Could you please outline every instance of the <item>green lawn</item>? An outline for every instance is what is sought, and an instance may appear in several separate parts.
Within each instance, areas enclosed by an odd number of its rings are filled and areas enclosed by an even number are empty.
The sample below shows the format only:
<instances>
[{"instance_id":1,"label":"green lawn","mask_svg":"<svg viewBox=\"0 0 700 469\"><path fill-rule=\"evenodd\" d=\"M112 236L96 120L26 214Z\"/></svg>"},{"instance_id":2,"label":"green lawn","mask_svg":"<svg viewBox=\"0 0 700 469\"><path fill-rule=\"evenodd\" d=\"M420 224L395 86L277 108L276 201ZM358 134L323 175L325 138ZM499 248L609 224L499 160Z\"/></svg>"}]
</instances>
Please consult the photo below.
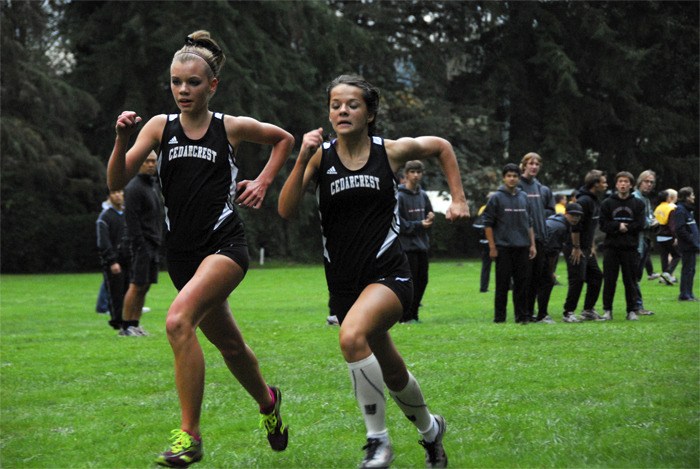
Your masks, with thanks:
<instances>
[{"instance_id":1,"label":"green lawn","mask_svg":"<svg viewBox=\"0 0 700 469\"><path fill-rule=\"evenodd\" d=\"M700 303L678 303L678 288L643 280L644 304L658 313L635 322L624 321L623 286L618 287L615 322L566 324L559 322L566 287L555 287L551 303L557 325L514 325L510 304L508 324L493 325L493 293L478 293L479 262L432 262L430 282L421 310L422 324L396 325L391 332L408 365L421 384L431 410L443 414L449 423L445 444L453 468L567 467L700 467L700 425ZM142 324L152 335L144 338L119 337L107 325L105 316L93 313L100 278L99 274L2 276L0 284L0 411L0 467L33 467L151 467L153 457L166 446L169 431L180 423L170 350L164 331L164 317L175 292L166 273L162 273L160 283L152 288L146 303L153 311L144 315ZM235 317L259 359L266 379L284 390L284 417L290 427L290 445L284 453L273 453L259 429L256 405L231 376L213 347L206 344L207 380L202 422L205 456L199 468L354 468L361 461L365 427L352 395L347 369L337 348L337 328L325 325L327 293L321 267L268 265L253 269L230 300ZM424 467L418 433L389 399L387 416L398 468ZM565 284L565 266L561 262L558 271Z\"/></svg>"}]
</instances>

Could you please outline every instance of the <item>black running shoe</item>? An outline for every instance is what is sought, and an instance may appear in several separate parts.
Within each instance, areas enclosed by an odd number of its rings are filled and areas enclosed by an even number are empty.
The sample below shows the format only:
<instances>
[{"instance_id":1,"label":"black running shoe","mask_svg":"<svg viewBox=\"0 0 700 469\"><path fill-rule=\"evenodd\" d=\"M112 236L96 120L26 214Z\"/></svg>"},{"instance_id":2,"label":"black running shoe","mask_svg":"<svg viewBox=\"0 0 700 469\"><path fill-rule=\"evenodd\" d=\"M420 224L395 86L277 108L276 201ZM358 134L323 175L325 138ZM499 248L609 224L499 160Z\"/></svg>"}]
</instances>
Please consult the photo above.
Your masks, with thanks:
<instances>
[{"instance_id":1,"label":"black running shoe","mask_svg":"<svg viewBox=\"0 0 700 469\"><path fill-rule=\"evenodd\" d=\"M280 411L282 396L281 391L275 387L269 387L275 397L275 403L274 410L268 414L260 414L260 428L264 428L267 433L267 438L272 449L276 451L282 451L286 449L288 442L288 427L283 424Z\"/></svg>"},{"instance_id":2,"label":"black running shoe","mask_svg":"<svg viewBox=\"0 0 700 469\"><path fill-rule=\"evenodd\" d=\"M443 447L442 442L446 429L446 423L444 418L439 415L434 415L436 423L438 426L438 432L434 442L427 442L423 440L418 441L424 448L426 453L426 457L425 459L427 468L446 468L448 463L448 458Z\"/></svg>"},{"instance_id":3,"label":"black running shoe","mask_svg":"<svg viewBox=\"0 0 700 469\"><path fill-rule=\"evenodd\" d=\"M184 430L176 429L172 431L170 448L158 456L155 461L158 465L169 467L187 467L191 464L200 461L203 457L202 442L197 440Z\"/></svg>"}]
</instances>

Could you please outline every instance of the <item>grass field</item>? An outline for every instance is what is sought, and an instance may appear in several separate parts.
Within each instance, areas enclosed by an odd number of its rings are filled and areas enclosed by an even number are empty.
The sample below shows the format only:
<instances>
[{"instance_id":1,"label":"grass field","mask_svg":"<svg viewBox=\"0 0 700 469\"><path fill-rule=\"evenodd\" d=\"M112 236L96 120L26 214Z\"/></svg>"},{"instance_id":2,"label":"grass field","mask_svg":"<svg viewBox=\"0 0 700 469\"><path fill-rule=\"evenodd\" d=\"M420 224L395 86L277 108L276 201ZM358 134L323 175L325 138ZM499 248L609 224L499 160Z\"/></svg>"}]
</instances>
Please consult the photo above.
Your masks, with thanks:
<instances>
[{"instance_id":1,"label":"grass field","mask_svg":"<svg viewBox=\"0 0 700 469\"><path fill-rule=\"evenodd\" d=\"M618 287L615 321L607 323L562 324L559 320L566 287L555 287L551 303L557 325L514 325L510 304L508 324L492 324L493 293L478 294L479 262L432 262L431 278L421 311L422 324L396 325L391 332L408 365L421 384L432 411L445 415L449 426L444 443L453 468L567 467L700 467L700 303L678 303L678 288L643 280L644 304L658 313L635 322L624 321L623 286ZM154 455L165 448L169 432L180 423L171 354L164 331L164 316L176 292L164 272L159 283L151 288L142 324L152 335L144 338L118 337L107 325L105 316L93 313L100 278L99 274L2 276L0 284L0 400L0 466L4 468L31 467L102 468L151 467ZM361 461L365 430L337 344L337 328L325 325L327 295L322 268L314 266L267 266L253 269L229 300L239 325L259 359L266 379L284 390L283 416L290 427L290 445L284 453L273 453L259 429L256 405L233 379L213 347L206 343L207 380L202 421L205 455L198 468L354 468ZM390 399L387 414L398 468L424 467L424 454L416 431ZM557 269L565 283L564 263Z\"/></svg>"}]
</instances>

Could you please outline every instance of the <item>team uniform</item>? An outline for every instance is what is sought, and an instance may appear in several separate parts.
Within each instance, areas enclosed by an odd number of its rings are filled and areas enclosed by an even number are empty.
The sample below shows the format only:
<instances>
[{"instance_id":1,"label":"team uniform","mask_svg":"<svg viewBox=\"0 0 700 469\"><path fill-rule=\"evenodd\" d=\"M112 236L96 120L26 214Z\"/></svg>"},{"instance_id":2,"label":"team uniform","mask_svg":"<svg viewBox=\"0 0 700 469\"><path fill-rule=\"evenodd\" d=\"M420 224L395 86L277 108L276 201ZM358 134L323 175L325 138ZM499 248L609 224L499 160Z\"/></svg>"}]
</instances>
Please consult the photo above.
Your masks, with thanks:
<instances>
[{"instance_id":1,"label":"team uniform","mask_svg":"<svg viewBox=\"0 0 700 469\"><path fill-rule=\"evenodd\" d=\"M369 158L365 166L357 170L349 170L342 163L332 142L324 142L317 179L316 193L319 209L323 239L325 273L330 295L329 304L331 314L336 315L341 323L347 313L366 286L372 283L380 283L388 287L397 295L405 311L411 305L413 290L409 264L398 239L399 221L397 198L397 181L390 166L382 138L374 136L372 140Z\"/></svg>"},{"instance_id":2,"label":"team uniform","mask_svg":"<svg viewBox=\"0 0 700 469\"><path fill-rule=\"evenodd\" d=\"M168 255L168 270L175 286L179 291L190 280L205 257L212 254L221 254L233 259L246 273L249 263L249 258L243 223L235 208L237 167L233 148L228 141L222 113L214 113L207 131L200 140L193 140L187 137L180 122L179 114L168 115L161 139L161 145L157 161L158 173L165 204L166 243Z\"/></svg>"}]
</instances>

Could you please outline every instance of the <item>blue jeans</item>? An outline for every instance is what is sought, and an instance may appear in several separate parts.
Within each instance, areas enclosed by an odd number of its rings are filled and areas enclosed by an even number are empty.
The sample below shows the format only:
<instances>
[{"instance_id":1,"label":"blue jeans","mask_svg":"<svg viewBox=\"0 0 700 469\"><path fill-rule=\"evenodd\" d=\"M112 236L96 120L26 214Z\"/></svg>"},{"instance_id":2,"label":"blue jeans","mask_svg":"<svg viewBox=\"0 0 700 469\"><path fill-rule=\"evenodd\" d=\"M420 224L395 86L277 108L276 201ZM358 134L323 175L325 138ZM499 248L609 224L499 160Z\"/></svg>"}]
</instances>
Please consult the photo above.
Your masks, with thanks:
<instances>
[{"instance_id":1,"label":"blue jeans","mask_svg":"<svg viewBox=\"0 0 700 469\"><path fill-rule=\"evenodd\" d=\"M97 299L96 308L96 312L101 313L105 313L109 312L109 298L105 282L104 283L104 279L100 287Z\"/></svg>"}]
</instances>

